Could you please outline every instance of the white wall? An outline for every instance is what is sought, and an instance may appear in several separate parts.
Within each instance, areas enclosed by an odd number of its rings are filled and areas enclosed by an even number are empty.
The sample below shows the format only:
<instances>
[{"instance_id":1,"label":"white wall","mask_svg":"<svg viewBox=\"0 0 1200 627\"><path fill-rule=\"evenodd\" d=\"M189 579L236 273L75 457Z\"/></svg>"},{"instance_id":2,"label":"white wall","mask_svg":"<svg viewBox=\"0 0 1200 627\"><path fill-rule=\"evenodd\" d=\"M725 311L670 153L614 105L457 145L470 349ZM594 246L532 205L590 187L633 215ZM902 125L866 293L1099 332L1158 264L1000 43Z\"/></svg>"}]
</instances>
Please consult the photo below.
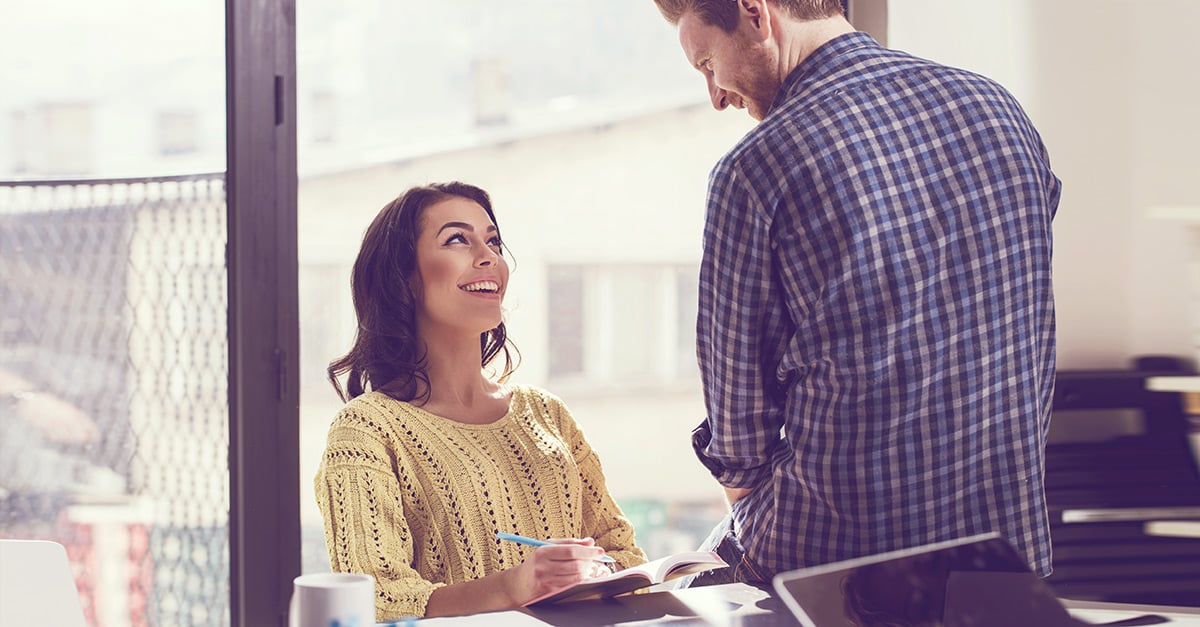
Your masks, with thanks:
<instances>
[{"instance_id":1,"label":"white wall","mask_svg":"<svg viewBox=\"0 0 1200 627\"><path fill-rule=\"evenodd\" d=\"M1063 197L1055 223L1055 267L1060 368L1126 367L1130 356L1146 354L1193 355L1188 277L1189 239L1181 225L1150 220L1147 209L1160 205L1192 205L1200 212L1200 160L1194 147L1200 144L1200 81L1196 81L1200 47L1193 30L1200 21L1200 4L1190 0L995 0L969 3L958 0L890 0L888 45L928 58L980 72L1001 82L1021 100L1046 142L1057 174L1064 182Z\"/></svg>"}]
</instances>

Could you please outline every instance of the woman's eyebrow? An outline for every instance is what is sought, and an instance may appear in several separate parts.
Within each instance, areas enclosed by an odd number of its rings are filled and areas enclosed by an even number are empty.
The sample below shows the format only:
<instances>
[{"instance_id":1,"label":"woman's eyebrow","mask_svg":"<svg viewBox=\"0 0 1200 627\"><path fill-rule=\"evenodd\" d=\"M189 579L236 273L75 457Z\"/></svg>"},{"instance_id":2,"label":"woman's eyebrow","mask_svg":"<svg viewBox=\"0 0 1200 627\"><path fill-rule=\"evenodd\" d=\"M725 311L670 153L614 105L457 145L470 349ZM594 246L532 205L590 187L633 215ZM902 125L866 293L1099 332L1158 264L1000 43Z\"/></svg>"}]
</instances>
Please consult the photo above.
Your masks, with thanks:
<instances>
[{"instance_id":1,"label":"woman's eyebrow","mask_svg":"<svg viewBox=\"0 0 1200 627\"><path fill-rule=\"evenodd\" d=\"M473 226L464 222L453 221L445 223L439 230L438 233L439 234L448 228L460 228L472 232L475 230ZM495 232L497 229L495 225L489 225L485 230L488 232Z\"/></svg>"}]
</instances>

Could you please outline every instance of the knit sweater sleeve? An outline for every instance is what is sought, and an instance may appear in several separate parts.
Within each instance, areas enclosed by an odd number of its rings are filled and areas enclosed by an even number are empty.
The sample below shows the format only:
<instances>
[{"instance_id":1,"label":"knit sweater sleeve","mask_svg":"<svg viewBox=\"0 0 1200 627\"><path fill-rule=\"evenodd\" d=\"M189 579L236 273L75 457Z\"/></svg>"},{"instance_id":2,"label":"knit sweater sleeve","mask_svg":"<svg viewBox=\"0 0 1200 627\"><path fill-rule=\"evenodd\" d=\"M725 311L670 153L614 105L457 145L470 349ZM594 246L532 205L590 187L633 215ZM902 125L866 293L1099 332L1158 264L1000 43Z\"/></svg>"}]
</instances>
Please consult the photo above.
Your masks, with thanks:
<instances>
[{"instance_id":1,"label":"knit sweater sleeve","mask_svg":"<svg viewBox=\"0 0 1200 627\"><path fill-rule=\"evenodd\" d=\"M607 487L601 462L598 455L590 445L581 429L565 405L555 398L551 406L557 409L558 425L564 439L570 447L571 453L578 467L582 484L582 530L584 536L589 536L624 568L647 562L645 552L635 544L634 528L612 497Z\"/></svg>"},{"instance_id":2,"label":"knit sweater sleeve","mask_svg":"<svg viewBox=\"0 0 1200 627\"><path fill-rule=\"evenodd\" d=\"M424 579L412 566L414 559L413 534L403 508L395 455L379 428L383 418L362 405L344 408L330 429L327 444L315 482L317 502L323 516L326 543L332 571L372 574L376 580L376 613L378 621L391 621L407 616L423 617L432 591L444 585Z\"/></svg>"}]
</instances>

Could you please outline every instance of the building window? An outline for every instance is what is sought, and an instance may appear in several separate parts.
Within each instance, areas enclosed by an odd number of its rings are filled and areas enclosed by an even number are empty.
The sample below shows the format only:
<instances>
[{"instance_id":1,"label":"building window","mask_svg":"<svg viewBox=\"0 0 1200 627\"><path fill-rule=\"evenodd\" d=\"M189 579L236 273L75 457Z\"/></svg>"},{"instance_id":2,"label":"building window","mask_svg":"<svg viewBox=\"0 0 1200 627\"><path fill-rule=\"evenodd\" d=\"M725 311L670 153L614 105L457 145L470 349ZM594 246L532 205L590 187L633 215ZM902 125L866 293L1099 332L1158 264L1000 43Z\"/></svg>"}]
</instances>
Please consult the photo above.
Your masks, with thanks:
<instances>
[{"instance_id":1,"label":"building window","mask_svg":"<svg viewBox=\"0 0 1200 627\"><path fill-rule=\"evenodd\" d=\"M164 156L179 155L195 152L198 148L198 125L197 114L193 111L173 110L160 112L158 116L158 127L159 153Z\"/></svg>"},{"instance_id":2,"label":"building window","mask_svg":"<svg viewBox=\"0 0 1200 627\"><path fill-rule=\"evenodd\" d=\"M694 332L697 288L695 264L622 264L596 265L562 264L549 267L548 278L550 380L559 383L576 379L617 386L659 385L676 382L695 382Z\"/></svg>"},{"instance_id":3,"label":"building window","mask_svg":"<svg viewBox=\"0 0 1200 627\"><path fill-rule=\"evenodd\" d=\"M37 107L33 121L33 137L42 137L40 154L36 154L32 168L50 175L81 175L91 173L93 166L94 129L93 106L87 103L47 103Z\"/></svg>"},{"instance_id":4,"label":"building window","mask_svg":"<svg viewBox=\"0 0 1200 627\"><path fill-rule=\"evenodd\" d=\"M548 302L549 306L548 329L550 339L549 370L551 378L582 374L584 362L583 325L583 275L581 265L550 266L548 273Z\"/></svg>"},{"instance_id":5,"label":"building window","mask_svg":"<svg viewBox=\"0 0 1200 627\"><path fill-rule=\"evenodd\" d=\"M29 171L31 167L31 159L29 141L28 115L23 111L12 111L10 118L10 163L11 171L15 174L23 174Z\"/></svg>"},{"instance_id":6,"label":"building window","mask_svg":"<svg viewBox=\"0 0 1200 627\"><path fill-rule=\"evenodd\" d=\"M337 112L336 94L329 90L318 90L311 94L310 106L306 112L308 117L310 140L316 143L330 143L336 139Z\"/></svg>"}]
</instances>

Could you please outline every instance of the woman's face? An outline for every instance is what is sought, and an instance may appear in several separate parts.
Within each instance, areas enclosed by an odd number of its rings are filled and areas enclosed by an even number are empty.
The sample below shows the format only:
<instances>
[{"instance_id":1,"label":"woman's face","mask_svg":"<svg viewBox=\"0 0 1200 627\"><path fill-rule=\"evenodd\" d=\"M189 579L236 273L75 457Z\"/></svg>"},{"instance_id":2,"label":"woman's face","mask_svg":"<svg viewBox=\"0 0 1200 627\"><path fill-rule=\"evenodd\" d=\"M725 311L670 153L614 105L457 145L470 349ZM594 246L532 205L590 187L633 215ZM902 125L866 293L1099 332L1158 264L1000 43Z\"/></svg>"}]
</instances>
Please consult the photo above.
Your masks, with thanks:
<instances>
[{"instance_id":1,"label":"woman's face","mask_svg":"<svg viewBox=\"0 0 1200 627\"><path fill-rule=\"evenodd\" d=\"M423 213L416 245L417 271L411 283L418 309L418 328L422 334L458 330L476 335L497 327L502 321L502 303L509 276L509 268L502 254L498 229L478 203L462 197L453 197L428 206Z\"/></svg>"}]
</instances>

